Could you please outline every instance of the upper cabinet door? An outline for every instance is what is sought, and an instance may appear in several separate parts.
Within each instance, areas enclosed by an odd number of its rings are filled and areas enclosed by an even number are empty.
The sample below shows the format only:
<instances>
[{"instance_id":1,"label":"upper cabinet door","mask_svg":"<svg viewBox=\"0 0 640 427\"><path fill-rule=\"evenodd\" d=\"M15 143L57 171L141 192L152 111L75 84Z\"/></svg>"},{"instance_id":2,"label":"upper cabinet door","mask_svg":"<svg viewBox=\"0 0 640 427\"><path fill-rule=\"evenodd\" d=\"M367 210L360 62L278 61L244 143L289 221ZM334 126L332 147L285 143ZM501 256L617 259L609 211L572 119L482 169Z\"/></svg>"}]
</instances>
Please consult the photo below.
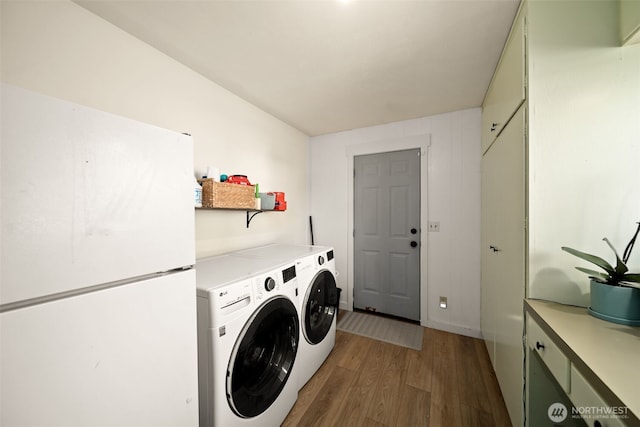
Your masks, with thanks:
<instances>
[{"instance_id":1,"label":"upper cabinet door","mask_svg":"<svg viewBox=\"0 0 640 427\"><path fill-rule=\"evenodd\" d=\"M620 0L620 28L622 45L640 43L640 0Z\"/></svg>"},{"instance_id":2,"label":"upper cabinet door","mask_svg":"<svg viewBox=\"0 0 640 427\"><path fill-rule=\"evenodd\" d=\"M508 41L506 45L483 104L482 125L482 152L484 153L500 133L525 99L525 52L524 17L519 17L515 23Z\"/></svg>"}]
</instances>

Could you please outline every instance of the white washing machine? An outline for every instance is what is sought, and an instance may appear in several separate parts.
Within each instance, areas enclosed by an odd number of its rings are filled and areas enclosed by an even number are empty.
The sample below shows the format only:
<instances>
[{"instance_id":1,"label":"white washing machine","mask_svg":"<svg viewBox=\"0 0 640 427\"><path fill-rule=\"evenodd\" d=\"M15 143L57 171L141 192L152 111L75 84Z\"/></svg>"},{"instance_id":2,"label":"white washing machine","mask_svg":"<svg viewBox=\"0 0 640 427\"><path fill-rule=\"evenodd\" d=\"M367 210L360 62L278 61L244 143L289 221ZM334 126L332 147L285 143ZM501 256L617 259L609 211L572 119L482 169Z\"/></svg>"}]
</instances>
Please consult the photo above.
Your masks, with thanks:
<instances>
[{"instance_id":1,"label":"white washing machine","mask_svg":"<svg viewBox=\"0 0 640 427\"><path fill-rule=\"evenodd\" d=\"M297 368L300 336L296 271L294 263L273 269L273 262L266 260L244 260L225 255L201 260L196 263L197 291L200 426L252 426L259 427L280 425L297 400L298 391Z\"/></svg>"},{"instance_id":2,"label":"white washing machine","mask_svg":"<svg viewBox=\"0 0 640 427\"><path fill-rule=\"evenodd\" d=\"M331 352L335 344L337 313L339 305L339 297L337 288L335 262L333 248L320 246L305 246L275 244L234 252L233 256L267 259L277 263L295 261L299 292L299 304L301 336L298 357L298 375L299 388L302 388L317 371Z\"/></svg>"}]
</instances>

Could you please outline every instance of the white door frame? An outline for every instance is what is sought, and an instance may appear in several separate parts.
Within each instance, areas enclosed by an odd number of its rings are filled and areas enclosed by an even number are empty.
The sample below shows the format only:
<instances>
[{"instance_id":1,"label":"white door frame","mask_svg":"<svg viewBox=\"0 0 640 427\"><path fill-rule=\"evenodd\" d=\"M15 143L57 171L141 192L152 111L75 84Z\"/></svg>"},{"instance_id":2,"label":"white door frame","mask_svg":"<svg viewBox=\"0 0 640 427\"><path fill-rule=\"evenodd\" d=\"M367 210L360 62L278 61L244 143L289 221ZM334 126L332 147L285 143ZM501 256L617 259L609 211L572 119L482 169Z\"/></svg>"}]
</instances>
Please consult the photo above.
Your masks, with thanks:
<instances>
[{"instance_id":1,"label":"white door frame","mask_svg":"<svg viewBox=\"0 0 640 427\"><path fill-rule=\"evenodd\" d=\"M427 326L428 320L428 229L428 202L429 148L431 144L430 134L413 135L348 146L346 150L347 162L347 210L348 214L347 243L347 310L353 311L354 279L354 239L353 235L354 225L354 182L353 173L355 156L372 154L411 149L421 149L420 166L421 201L420 208L420 227L421 231L420 238L421 243L420 254L420 322L422 326Z\"/></svg>"}]
</instances>

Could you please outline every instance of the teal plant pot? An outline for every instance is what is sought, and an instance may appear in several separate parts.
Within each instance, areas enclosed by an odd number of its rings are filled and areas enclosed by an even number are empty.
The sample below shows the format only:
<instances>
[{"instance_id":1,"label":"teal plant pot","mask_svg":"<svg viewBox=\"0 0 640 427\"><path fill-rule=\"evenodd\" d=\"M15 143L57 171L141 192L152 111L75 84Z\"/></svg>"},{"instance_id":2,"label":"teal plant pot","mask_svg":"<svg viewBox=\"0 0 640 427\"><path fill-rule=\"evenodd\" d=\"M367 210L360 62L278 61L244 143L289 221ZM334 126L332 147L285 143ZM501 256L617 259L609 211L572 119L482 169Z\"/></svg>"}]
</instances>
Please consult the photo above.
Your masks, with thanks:
<instances>
[{"instance_id":1,"label":"teal plant pot","mask_svg":"<svg viewBox=\"0 0 640 427\"><path fill-rule=\"evenodd\" d=\"M591 306L588 311L592 315L603 320L625 325L636 326L640 326L640 289L635 288L606 285L592 280L590 285L591 299Z\"/></svg>"}]
</instances>

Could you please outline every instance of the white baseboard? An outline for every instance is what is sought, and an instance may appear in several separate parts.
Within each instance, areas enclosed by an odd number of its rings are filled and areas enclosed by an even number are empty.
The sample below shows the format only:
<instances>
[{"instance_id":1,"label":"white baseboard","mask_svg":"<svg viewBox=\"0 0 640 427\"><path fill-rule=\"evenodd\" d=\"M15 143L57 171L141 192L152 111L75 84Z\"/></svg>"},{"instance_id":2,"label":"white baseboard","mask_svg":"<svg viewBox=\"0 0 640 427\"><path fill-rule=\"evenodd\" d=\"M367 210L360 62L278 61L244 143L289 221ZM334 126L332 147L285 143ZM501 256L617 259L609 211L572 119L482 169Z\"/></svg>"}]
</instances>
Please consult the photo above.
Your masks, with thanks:
<instances>
[{"instance_id":1,"label":"white baseboard","mask_svg":"<svg viewBox=\"0 0 640 427\"><path fill-rule=\"evenodd\" d=\"M427 321L426 324L421 325L430 328L444 331L475 338L482 339L482 335L480 330L472 329L456 325L432 321Z\"/></svg>"}]
</instances>

